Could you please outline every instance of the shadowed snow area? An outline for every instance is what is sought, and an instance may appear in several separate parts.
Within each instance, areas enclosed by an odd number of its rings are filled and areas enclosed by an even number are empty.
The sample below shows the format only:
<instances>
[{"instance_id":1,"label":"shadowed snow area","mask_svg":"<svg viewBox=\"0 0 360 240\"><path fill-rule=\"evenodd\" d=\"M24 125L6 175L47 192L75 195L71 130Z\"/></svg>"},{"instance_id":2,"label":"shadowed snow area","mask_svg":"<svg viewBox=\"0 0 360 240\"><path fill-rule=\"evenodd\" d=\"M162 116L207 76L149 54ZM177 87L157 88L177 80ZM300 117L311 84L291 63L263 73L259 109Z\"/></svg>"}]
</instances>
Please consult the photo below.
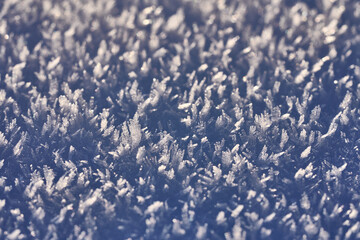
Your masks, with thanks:
<instances>
[{"instance_id":1,"label":"shadowed snow area","mask_svg":"<svg viewBox=\"0 0 360 240\"><path fill-rule=\"evenodd\" d=\"M353 0L193 0L2 0L0 4L0 239L292 239L360 239L360 234L360 46L360 2Z\"/></svg>"}]
</instances>

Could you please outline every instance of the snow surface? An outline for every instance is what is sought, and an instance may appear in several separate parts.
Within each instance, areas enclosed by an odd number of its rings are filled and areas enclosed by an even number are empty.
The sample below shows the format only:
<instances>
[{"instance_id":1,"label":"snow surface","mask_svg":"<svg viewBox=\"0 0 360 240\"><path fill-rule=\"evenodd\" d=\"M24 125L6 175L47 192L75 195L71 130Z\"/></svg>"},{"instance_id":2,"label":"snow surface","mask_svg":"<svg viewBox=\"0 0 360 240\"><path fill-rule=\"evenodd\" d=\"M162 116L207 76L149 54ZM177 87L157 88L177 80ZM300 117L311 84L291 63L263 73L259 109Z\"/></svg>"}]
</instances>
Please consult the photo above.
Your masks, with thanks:
<instances>
[{"instance_id":1,"label":"snow surface","mask_svg":"<svg viewBox=\"0 0 360 240\"><path fill-rule=\"evenodd\" d=\"M193 0L1 0L0 5L0 239L351 239L360 239L360 2L355 0Z\"/></svg>"}]
</instances>

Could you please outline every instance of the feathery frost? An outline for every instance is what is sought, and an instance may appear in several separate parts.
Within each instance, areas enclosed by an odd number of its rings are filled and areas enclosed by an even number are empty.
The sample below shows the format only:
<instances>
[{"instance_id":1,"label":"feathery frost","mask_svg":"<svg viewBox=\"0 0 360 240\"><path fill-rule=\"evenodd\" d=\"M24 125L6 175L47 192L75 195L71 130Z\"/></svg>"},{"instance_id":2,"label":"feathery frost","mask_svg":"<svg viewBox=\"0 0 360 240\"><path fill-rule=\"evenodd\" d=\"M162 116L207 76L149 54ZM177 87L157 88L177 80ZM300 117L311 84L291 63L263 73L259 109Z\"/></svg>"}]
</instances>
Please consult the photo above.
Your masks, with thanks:
<instances>
[{"instance_id":1,"label":"feathery frost","mask_svg":"<svg viewBox=\"0 0 360 240\"><path fill-rule=\"evenodd\" d=\"M0 0L0 239L100 239L204 239L294 239L359 239L359 184L360 74L359 61L360 3L350 0L329 1L229 0L201 0L197 1L175 0L118 1L112 0Z\"/></svg>"}]
</instances>

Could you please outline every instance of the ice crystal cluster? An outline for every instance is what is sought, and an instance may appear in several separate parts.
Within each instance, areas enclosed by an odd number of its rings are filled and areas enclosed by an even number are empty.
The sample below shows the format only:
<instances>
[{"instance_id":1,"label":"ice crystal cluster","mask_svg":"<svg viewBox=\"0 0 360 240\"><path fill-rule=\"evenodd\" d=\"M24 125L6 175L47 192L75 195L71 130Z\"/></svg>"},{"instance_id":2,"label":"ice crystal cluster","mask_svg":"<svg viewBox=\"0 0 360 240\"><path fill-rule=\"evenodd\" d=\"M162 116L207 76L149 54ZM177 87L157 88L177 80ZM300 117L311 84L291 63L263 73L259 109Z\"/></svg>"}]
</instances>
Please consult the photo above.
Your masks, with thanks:
<instances>
[{"instance_id":1,"label":"ice crystal cluster","mask_svg":"<svg viewBox=\"0 0 360 240\"><path fill-rule=\"evenodd\" d=\"M103 0L1 0L0 5L0 239L294 239L360 239L360 2L355 0Z\"/></svg>"}]
</instances>

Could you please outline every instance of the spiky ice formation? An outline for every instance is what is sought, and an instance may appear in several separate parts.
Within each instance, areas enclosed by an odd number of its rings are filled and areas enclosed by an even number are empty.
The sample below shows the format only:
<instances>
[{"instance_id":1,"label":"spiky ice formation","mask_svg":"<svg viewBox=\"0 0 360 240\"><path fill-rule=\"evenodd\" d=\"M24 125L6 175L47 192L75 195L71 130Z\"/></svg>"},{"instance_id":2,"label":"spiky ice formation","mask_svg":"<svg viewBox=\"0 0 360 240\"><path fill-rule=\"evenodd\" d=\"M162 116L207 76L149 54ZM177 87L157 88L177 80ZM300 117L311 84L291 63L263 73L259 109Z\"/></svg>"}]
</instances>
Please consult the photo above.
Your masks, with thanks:
<instances>
[{"instance_id":1,"label":"spiky ice formation","mask_svg":"<svg viewBox=\"0 0 360 240\"><path fill-rule=\"evenodd\" d=\"M4 0L0 5L0 239L301 239L360 239L359 207L360 113L359 103L360 93L360 3L352 0L324 1L260 0L201 0L197 1L163 0L58 0Z\"/></svg>"}]
</instances>

